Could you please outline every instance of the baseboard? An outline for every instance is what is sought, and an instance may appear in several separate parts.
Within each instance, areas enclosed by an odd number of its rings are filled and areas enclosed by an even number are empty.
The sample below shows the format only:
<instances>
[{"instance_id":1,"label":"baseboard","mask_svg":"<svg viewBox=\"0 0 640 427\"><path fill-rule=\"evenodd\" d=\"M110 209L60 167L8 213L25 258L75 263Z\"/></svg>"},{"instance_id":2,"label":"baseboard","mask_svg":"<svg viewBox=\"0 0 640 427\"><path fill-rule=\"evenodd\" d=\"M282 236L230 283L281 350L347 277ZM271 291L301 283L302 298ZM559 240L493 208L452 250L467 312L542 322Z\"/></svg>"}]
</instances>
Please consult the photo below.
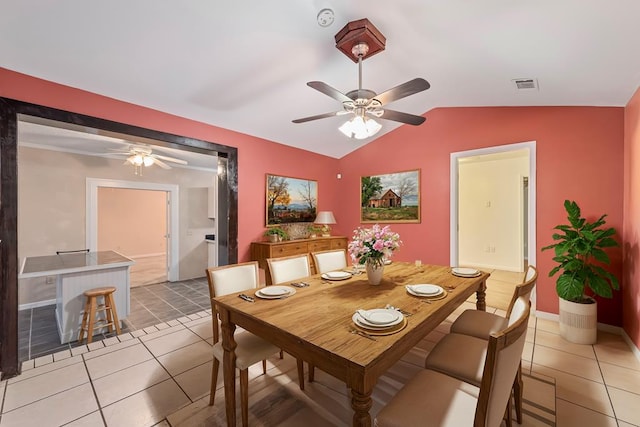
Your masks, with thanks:
<instances>
[{"instance_id":1,"label":"baseboard","mask_svg":"<svg viewBox=\"0 0 640 427\"><path fill-rule=\"evenodd\" d=\"M601 323L597 323L597 329L606 332L622 336L625 341L636 358L640 361L640 350L633 342L626 332L622 327ZM558 322L559 320L559 315L557 314L538 311L536 313L536 317L547 320Z\"/></svg>"},{"instance_id":2,"label":"baseboard","mask_svg":"<svg viewBox=\"0 0 640 427\"><path fill-rule=\"evenodd\" d=\"M498 265L492 264L487 264L472 262L461 261L458 264L461 266L473 266L473 267L485 270L496 270L507 271L511 272L522 273L519 267L505 266Z\"/></svg>"},{"instance_id":3,"label":"baseboard","mask_svg":"<svg viewBox=\"0 0 640 427\"><path fill-rule=\"evenodd\" d=\"M19 311L24 310L36 308L51 305L55 305L56 303L56 299L49 299L51 300L46 300L34 302L32 303L20 304L18 308Z\"/></svg>"},{"instance_id":4,"label":"baseboard","mask_svg":"<svg viewBox=\"0 0 640 427\"><path fill-rule=\"evenodd\" d=\"M135 260L136 259L154 257L160 256L164 256L167 254L164 252L160 253L156 253L144 254L127 256L127 257Z\"/></svg>"}]
</instances>

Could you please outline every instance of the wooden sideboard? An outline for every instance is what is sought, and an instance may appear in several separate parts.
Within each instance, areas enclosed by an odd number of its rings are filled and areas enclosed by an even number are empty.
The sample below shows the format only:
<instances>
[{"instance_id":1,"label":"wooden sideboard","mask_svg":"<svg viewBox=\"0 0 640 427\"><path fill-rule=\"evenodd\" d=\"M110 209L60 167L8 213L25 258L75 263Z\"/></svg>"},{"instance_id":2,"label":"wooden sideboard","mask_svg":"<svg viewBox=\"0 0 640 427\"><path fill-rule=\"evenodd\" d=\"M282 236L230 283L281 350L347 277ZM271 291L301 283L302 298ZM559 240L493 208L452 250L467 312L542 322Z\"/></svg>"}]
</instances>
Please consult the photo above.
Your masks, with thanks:
<instances>
[{"instance_id":1,"label":"wooden sideboard","mask_svg":"<svg viewBox=\"0 0 640 427\"><path fill-rule=\"evenodd\" d=\"M328 237L323 237L286 241L274 243L268 242L251 242L251 261L258 261L259 267L265 270L266 274L265 276L267 285L272 285L271 280L266 261L267 258L274 258L283 257L301 254L309 254L312 252L335 249L347 249L347 237L339 236L332 236ZM311 255L310 258L312 274L315 274L315 267Z\"/></svg>"}]
</instances>

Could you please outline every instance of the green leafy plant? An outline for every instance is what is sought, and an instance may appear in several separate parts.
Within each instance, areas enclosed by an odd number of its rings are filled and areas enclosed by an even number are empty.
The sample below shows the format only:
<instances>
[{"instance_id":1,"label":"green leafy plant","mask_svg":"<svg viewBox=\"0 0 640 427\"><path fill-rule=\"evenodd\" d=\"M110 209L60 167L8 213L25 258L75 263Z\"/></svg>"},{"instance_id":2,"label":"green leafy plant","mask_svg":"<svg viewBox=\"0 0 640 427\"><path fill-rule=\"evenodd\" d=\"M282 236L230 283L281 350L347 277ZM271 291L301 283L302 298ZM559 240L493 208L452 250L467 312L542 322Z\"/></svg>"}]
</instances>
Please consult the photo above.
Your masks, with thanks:
<instances>
[{"instance_id":1,"label":"green leafy plant","mask_svg":"<svg viewBox=\"0 0 640 427\"><path fill-rule=\"evenodd\" d=\"M270 227L264 232L264 236L267 237L271 235L276 235L280 237L280 239L285 240L288 238L288 233L283 229L279 227Z\"/></svg>"},{"instance_id":2,"label":"green leafy plant","mask_svg":"<svg viewBox=\"0 0 640 427\"><path fill-rule=\"evenodd\" d=\"M605 223L606 213L594 222L588 222L582 217L579 206L573 201L565 200L564 206L568 216L569 224L554 227L560 233L554 233L552 239L557 242L541 249L543 250L554 249L555 255L552 260L559 264L549 272L549 278L561 271L556 283L556 290L559 297L566 300L579 303L586 303L591 301L584 293L587 286L596 295L610 299L613 295L612 289L619 290L619 280L611 273L600 266L610 264L610 259L604 248L620 246L613 237L616 232L614 228L603 227Z\"/></svg>"}]
</instances>

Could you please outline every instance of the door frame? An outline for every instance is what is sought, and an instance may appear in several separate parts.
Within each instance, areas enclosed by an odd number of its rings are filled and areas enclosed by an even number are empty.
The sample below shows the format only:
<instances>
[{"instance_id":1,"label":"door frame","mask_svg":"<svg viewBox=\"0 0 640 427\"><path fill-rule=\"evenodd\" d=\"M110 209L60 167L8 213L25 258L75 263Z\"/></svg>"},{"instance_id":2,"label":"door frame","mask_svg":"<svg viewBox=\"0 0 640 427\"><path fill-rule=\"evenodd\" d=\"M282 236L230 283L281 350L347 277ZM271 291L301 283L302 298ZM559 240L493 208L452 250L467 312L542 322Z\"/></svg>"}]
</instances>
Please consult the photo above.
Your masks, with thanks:
<instances>
[{"instance_id":1,"label":"door frame","mask_svg":"<svg viewBox=\"0 0 640 427\"><path fill-rule=\"evenodd\" d=\"M98 187L142 190L161 191L169 193L169 209L167 209L167 230L169 230L166 247L168 272L167 277L170 282L179 281L179 239L172 236L179 236L179 186L174 184L167 184L132 181L90 178L86 178L86 246L91 252L97 251L98 237Z\"/></svg>"},{"instance_id":2,"label":"door frame","mask_svg":"<svg viewBox=\"0 0 640 427\"><path fill-rule=\"evenodd\" d=\"M458 241L458 200L459 194L458 169L459 159L475 156L508 152L518 150L527 149L529 153L528 210L528 250L527 256L529 265L536 265L536 222L536 197L537 193L536 186L536 141L524 142L471 150L450 153L450 265L457 265L459 252Z\"/></svg>"},{"instance_id":3,"label":"door frame","mask_svg":"<svg viewBox=\"0 0 640 427\"><path fill-rule=\"evenodd\" d=\"M20 373L20 364L18 360L18 287L17 222L17 131L18 121L27 117L44 121L53 121L82 129L97 129L111 133L126 135L136 138L146 138L162 142L173 148L217 153L218 163L218 222L219 260L225 264L236 263L238 258L238 148L190 137L178 135L109 120L8 98L0 97L0 182L0 259L3 267L0 272L0 380L12 377ZM76 108L84 108L85 104L76 102Z\"/></svg>"}]
</instances>

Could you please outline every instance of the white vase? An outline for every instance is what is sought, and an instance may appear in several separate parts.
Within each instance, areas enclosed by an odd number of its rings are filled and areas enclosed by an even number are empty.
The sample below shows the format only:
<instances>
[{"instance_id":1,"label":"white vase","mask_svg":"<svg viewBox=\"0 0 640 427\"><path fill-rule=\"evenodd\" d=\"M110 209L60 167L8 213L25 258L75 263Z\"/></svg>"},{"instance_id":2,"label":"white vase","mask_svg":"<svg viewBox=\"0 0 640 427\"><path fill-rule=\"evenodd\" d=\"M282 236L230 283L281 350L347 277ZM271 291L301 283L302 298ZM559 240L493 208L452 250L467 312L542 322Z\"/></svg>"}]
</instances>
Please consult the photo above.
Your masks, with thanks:
<instances>
[{"instance_id":1,"label":"white vase","mask_svg":"<svg viewBox=\"0 0 640 427\"><path fill-rule=\"evenodd\" d=\"M379 285L382 279L384 267L384 265L382 265L371 263L366 263L366 270L368 281L371 285Z\"/></svg>"},{"instance_id":2,"label":"white vase","mask_svg":"<svg viewBox=\"0 0 640 427\"><path fill-rule=\"evenodd\" d=\"M576 303L559 298L559 324L561 336L568 341L579 344L594 344L597 340L597 305L595 300L589 304Z\"/></svg>"}]
</instances>

